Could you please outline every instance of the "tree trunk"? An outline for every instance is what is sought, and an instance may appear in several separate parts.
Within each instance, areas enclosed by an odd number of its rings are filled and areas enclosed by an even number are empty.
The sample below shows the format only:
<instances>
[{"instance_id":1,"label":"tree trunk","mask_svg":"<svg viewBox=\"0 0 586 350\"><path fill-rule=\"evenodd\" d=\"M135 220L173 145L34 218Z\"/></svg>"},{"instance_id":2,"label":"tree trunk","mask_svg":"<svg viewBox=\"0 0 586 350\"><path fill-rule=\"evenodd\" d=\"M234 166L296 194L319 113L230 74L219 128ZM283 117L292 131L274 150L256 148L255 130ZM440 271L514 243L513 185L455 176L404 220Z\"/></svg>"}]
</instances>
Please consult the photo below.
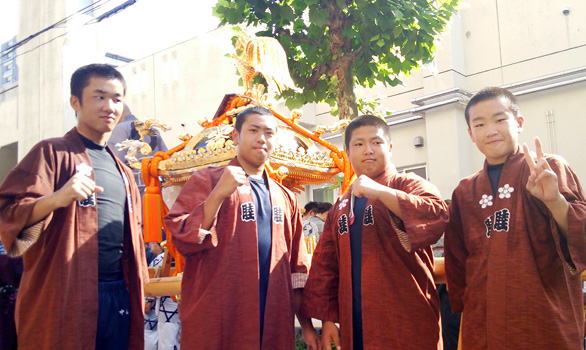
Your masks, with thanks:
<instances>
[{"instance_id":1,"label":"tree trunk","mask_svg":"<svg viewBox=\"0 0 586 350\"><path fill-rule=\"evenodd\" d=\"M336 93L337 97L337 103L339 110L339 119L351 119L357 116L357 111L356 98L353 87L354 87L352 64L352 62L344 62L343 66L338 70L337 75L339 80Z\"/></svg>"},{"instance_id":2,"label":"tree trunk","mask_svg":"<svg viewBox=\"0 0 586 350\"><path fill-rule=\"evenodd\" d=\"M354 84L353 75L353 66L354 60L352 57L352 45L349 37L342 37L342 33L345 26L351 23L346 23L346 19L344 14L334 1L325 3L330 15L328 22L330 38L330 53L333 57L337 57L332 61L331 70L331 74L337 77L338 81L336 87L336 99L339 112L338 119L350 119L357 115L356 97L353 88Z\"/></svg>"}]
</instances>

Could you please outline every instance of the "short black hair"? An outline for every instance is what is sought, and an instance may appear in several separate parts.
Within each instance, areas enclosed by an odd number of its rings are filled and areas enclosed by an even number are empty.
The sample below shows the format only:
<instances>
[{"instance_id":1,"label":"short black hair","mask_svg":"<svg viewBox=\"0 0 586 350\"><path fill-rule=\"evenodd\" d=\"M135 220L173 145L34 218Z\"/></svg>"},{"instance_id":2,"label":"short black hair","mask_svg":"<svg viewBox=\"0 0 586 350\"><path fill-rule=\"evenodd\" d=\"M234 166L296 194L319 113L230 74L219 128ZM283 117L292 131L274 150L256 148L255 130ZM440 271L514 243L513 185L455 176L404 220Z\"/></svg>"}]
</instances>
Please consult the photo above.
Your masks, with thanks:
<instances>
[{"instance_id":1,"label":"short black hair","mask_svg":"<svg viewBox=\"0 0 586 350\"><path fill-rule=\"evenodd\" d=\"M376 116L370 115L362 115L352 120L350 124L346 127L345 134L345 145L346 149L349 149L349 145L352 134L355 129L365 126L373 126L378 129L382 130L385 137L388 142L391 143L391 139L390 128L384 120Z\"/></svg>"},{"instance_id":2,"label":"short black hair","mask_svg":"<svg viewBox=\"0 0 586 350\"><path fill-rule=\"evenodd\" d=\"M274 117L274 116L270 110L264 107L260 106L255 106L246 109L238 114L236 118L236 121L234 127L236 131L240 132L243 125L249 115L254 114L264 115Z\"/></svg>"},{"instance_id":3,"label":"short black hair","mask_svg":"<svg viewBox=\"0 0 586 350\"><path fill-rule=\"evenodd\" d=\"M469 100L465 109L465 118L469 127L470 125L470 117L469 112L470 108L483 101L494 99L501 99L504 105L512 111L516 119L520 116L520 108L517 101L516 97L512 93L506 89L498 87L487 87L480 90Z\"/></svg>"},{"instance_id":4,"label":"short black hair","mask_svg":"<svg viewBox=\"0 0 586 350\"><path fill-rule=\"evenodd\" d=\"M321 214L329 211L332 206L332 204L328 202L319 202L318 201L317 206L313 211L317 214Z\"/></svg>"},{"instance_id":5,"label":"short black hair","mask_svg":"<svg viewBox=\"0 0 586 350\"><path fill-rule=\"evenodd\" d=\"M318 205L318 202L312 201L310 202L308 202L304 207L305 213L307 213L312 210L316 209Z\"/></svg>"},{"instance_id":6,"label":"short black hair","mask_svg":"<svg viewBox=\"0 0 586 350\"><path fill-rule=\"evenodd\" d=\"M81 105L82 99L82 90L89 85L89 81L91 77L100 77L113 80L119 80L123 87L124 95L126 92L126 83L124 78L120 72L113 66L106 64L90 64L78 68L73 74L71 78L70 85L71 95L77 97Z\"/></svg>"}]
</instances>

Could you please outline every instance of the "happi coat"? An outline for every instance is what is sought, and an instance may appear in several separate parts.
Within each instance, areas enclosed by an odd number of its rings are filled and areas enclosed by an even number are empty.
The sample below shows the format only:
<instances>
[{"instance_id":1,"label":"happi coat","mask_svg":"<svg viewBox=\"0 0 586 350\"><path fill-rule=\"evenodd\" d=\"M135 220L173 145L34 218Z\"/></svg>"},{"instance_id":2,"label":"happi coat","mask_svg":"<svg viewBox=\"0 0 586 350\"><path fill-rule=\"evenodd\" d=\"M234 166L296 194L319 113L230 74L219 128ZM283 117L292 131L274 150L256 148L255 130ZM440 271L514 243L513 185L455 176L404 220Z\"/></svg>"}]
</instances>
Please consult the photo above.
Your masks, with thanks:
<instances>
[{"instance_id":1,"label":"happi coat","mask_svg":"<svg viewBox=\"0 0 586 350\"><path fill-rule=\"evenodd\" d=\"M94 349L96 339L98 311L98 240L97 199L75 202L67 207L58 209L37 224L25 228L25 223L39 199L60 189L78 171L89 171L88 175L95 181L89 155L75 127L63 137L45 140L38 143L8 175L0 187L0 237L9 256L23 256L24 270L18 294L15 317L17 325L19 349ZM143 283L148 280L148 275L141 229L140 198L130 169L116 160L119 169L123 177L127 195L126 231L124 237L124 252L122 258L122 266L130 296L130 326L129 349L143 349Z\"/></svg>"},{"instance_id":2,"label":"happi coat","mask_svg":"<svg viewBox=\"0 0 586 350\"><path fill-rule=\"evenodd\" d=\"M434 263L431 244L436 242L442 234L448 221L446 205L433 185L416 175L399 173L391 166L374 181L405 193L397 193L403 217L399 219L381 201L369 199L365 208L362 230L362 277L361 281L362 299L363 341L364 349L372 350L383 349L406 349L421 350L442 348L439 299L433 277ZM308 316L325 321L332 321L340 324L342 349L349 350L353 349L352 304L352 264L351 257L349 212L351 197L349 190L336 203L329 212L323 232L314 254L309 278L305 288L302 312Z\"/></svg>"},{"instance_id":3,"label":"happi coat","mask_svg":"<svg viewBox=\"0 0 586 350\"><path fill-rule=\"evenodd\" d=\"M182 326L181 349L260 349L259 263L255 205L250 182L242 185L223 201L212 227L209 231L201 229L204 202L218 182L225 168L209 167L194 173L185 185L165 221L178 250L185 258L185 267L182 281L180 315ZM270 178L268 182L272 207L272 238L270 272L267 291L262 348L268 350L294 349L294 322L293 289L303 287L307 278L309 261L303 237L301 217L294 194ZM236 157L229 165L240 166Z\"/></svg>"},{"instance_id":4,"label":"happi coat","mask_svg":"<svg viewBox=\"0 0 586 350\"><path fill-rule=\"evenodd\" d=\"M450 221L445 238L446 270L452 308L455 312L462 311L462 344L464 350L500 349L582 349L584 320L581 274L586 265L586 208L585 195L575 174L564 160L557 156L546 156L546 160L558 177L559 189L570 205L568 215L569 226L567 239L561 235L552 215L545 205L527 191L526 186L530 170L518 145L504 163L496 195L493 195L486 168L462 180L453 193L450 211Z\"/></svg>"}]
</instances>

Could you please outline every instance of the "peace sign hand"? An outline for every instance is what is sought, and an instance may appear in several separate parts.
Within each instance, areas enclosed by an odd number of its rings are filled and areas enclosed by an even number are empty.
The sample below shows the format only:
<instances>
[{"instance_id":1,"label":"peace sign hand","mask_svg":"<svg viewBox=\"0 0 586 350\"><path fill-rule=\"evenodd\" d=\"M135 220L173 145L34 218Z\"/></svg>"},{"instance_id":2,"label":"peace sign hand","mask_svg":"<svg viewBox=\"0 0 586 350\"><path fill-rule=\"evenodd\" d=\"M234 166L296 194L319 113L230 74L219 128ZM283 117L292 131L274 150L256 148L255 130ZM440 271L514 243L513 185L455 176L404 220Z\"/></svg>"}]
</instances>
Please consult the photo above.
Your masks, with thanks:
<instances>
[{"instance_id":1,"label":"peace sign hand","mask_svg":"<svg viewBox=\"0 0 586 350\"><path fill-rule=\"evenodd\" d=\"M526 188L532 195L546 204L560 200L561 193L559 192L557 175L551 168L544 155L539 137L535 137L536 155L535 160L527 144L523 144L524 157L531 171L530 175L527 182Z\"/></svg>"}]
</instances>

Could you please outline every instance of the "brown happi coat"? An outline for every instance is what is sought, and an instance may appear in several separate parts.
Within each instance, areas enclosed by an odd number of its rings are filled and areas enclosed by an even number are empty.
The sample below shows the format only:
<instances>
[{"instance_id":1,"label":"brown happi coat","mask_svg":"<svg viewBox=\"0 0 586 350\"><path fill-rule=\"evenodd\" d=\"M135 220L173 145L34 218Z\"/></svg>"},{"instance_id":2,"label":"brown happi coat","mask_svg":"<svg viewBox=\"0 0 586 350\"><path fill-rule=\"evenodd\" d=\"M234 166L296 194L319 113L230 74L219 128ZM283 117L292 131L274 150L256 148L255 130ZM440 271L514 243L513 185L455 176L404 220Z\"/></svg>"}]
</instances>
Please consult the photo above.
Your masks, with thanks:
<instances>
[{"instance_id":1,"label":"brown happi coat","mask_svg":"<svg viewBox=\"0 0 586 350\"><path fill-rule=\"evenodd\" d=\"M496 196L493 195L486 168L460 182L453 194L450 210L450 221L445 238L446 269L453 311L462 311L462 349L557 349L583 349L583 306L581 274L586 265L586 208L585 195L575 174L564 160L556 156L545 156L552 169L558 175L559 189L570 205L568 216L569 227L567 240L559 233L555 220L545 205L525 190L530 170L524 158L519 146L509 155L503 167Z\"/></svg>"},{"instance_id":2,"label":"brown happi coat","mask_svg":"<svg viewBox=\"0 0 586 350\"><path fill-rule=\"evenodd\" d=\"M250 210L255 210L252 190L249 183L241 186L224 200L211 229L207 231L200 228L205 201L221 177L225 168L205 168L193 174L185 185L165 221L173 236L176 247L186 260L182 284L180 317L182 324L181 349L260 349L259 267L256 222L250 214ZM262 349L294 349L294 322L293 289L303 287L307 276L309 262L303 237L301 218L295 196L288 190L270 179L268 183L273 211L272 222L272 238L270 272L266 303ZM236 157L229 165L239 166Z\"/></svg>"},{"instance_id":3,"label":"brown happi coat","mask_svg":"<svg viewBox=\"0 0 586 350\"><path fill-rule=\"evenodd\" d=\"M83 206L78 202L56 210L46 218L35 225L25 228L25 224L38 200L60 189L77 172L76 167L83 164L91 166L90 158L76 129L72 129L64 137L45 140L38 143L9 174L0 188L0 237L9 255L14 256L22 255L24 260L24 271L17 300L16 315L19 349L91 349L95 347L98 309L98 237L97 206ZM144 336L143 319L143 284L148 278L141 228L140 209L140 198L130 169L117 160L118 167L124 179L127 196L127 230L124 236L124 251L122 259L122 266L130 295L130 328L129 349L142 349ZM90 178L95 179L93 170Z\"/></svg>"},{"instance_id":4,"label":"brown happi coat","mask_svg":"<svg viewBox=\"0 0 586 350\"><path fill-rule=\"evenodd\" d=\"M406 349L421 350L442 348L440 325L439 299L433 277L434 266L431 245L439 239L447 222L446 206L435 187L423 179L413 174L397 173L394 167L390 167L374 181L404 192L398 194L403 220L394 215L381 201L369 199L366 206L362 232L362 295L363 341L364 349L372 350L383 349ZM345 228L349 211L351 197L349 191L340 198L329 212L323 232L314 254L309 278L304 291L303 313L313 318L340 323L342 349L351 350L353 346L352 323L352 267L349 231Z\"/></svg>"}]
</instances>

